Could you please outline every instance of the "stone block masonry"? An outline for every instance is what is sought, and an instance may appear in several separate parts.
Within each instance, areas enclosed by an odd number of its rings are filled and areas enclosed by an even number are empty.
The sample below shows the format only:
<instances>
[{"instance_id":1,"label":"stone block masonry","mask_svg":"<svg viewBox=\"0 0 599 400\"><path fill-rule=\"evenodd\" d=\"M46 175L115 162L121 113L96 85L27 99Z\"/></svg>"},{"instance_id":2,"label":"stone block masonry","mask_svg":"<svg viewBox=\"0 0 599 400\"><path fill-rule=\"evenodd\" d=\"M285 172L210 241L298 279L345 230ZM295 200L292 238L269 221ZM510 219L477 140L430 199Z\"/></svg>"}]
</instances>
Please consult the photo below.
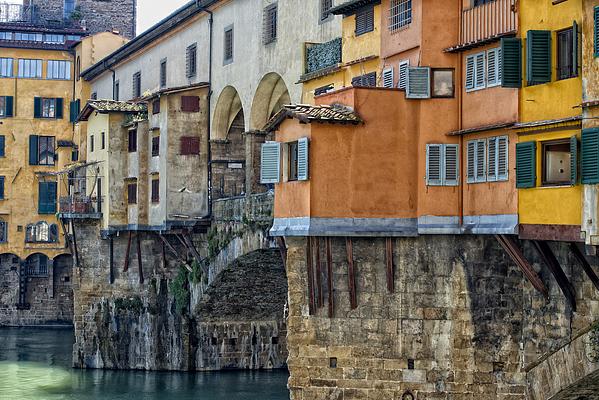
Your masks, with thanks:
<instances>
[{"instance_id":1,"label":"stone block masonry","mask_svg":"<svg viewBox=\"0 0 599 400\"><path fill-rule=\"evenodd\" d=\"M558 350L579 330L589 326L599 315L599 295L564 245L550 244L577 291L578 313L572 312L555 281L531 246L525 243L525 252L551 292L548 301L534 289L491 236L425 236L417 238L393 238L394 292L388 291L384 239L352 239L357 308L352 309L350 301L350 279L346 242L343 238L331 238L333 317L329 318L328 275L324 239L320 239L318 258L312 245L314 260L321 259L320 268L314 263L311 286L308 279L307 242L306 238L288 238L287 272L289 287L288 343L291 399L296 400L402 399L404 394L411 393L415 399L453 399L484 400L529 398L526 366L534 363L545 354ZM310 311L309 286L313 287L314 309Z\"/></svg>"}]
</instances>

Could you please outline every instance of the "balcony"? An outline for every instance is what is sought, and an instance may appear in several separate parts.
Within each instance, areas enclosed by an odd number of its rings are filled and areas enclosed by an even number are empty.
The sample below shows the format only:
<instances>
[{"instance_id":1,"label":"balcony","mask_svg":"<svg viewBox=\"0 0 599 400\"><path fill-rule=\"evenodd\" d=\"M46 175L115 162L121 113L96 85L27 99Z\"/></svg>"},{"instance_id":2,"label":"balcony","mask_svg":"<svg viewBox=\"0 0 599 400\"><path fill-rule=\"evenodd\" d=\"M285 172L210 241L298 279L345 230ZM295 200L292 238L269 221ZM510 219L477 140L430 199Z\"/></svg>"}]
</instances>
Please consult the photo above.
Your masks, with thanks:
<instances>
[{"instance_id":1,"label":"balcony","mask_svg":"<svg viewBox=\"0 0 599 400\"><path fill-rule=\"evenodd\" d=\"M0 3L0 23L22 23L35 24L37 19L36 17L35 6L31 5L26 6L21 4Z\"/></svg>"},{"instance_id":2,"label":"balcony","mask_svg":"<svg viewBox=\"0 0 599 400\"><path fill-rule=\"evenodd\" d=\"M60 197L60 202L59 217L67 219L100 219L102 216L102 198L79 195L75 195L71 196Z\"/></svg>"},{"instance_id":3,"label":"balcony","mask_svg":"<svg viewBox=\"0 0 599 400\"><path fill-rule=\"evenodd\" d=\"M462 16L462 30L460 43L446 51L458 51L495 41L504 36L514 35L517 31L518 27L518 21L516 0L494 0L489 2L463 11Z\"/></svg>"}]
</instances>

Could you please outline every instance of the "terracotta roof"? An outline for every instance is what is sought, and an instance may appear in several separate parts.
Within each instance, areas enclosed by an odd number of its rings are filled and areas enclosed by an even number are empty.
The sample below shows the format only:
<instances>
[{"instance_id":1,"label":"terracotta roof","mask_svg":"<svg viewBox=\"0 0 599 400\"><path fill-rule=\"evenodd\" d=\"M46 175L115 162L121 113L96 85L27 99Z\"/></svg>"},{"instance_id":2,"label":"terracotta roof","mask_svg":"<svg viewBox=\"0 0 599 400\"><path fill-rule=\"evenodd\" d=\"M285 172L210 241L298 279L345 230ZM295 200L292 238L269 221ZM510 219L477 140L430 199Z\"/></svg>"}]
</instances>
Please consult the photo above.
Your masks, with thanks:
<instances>
[{"instance_id":1,"label":"terracotta roof","mask_svg":"<svg viewBox=\"0 0 599 400\"><path fill-rule=\"evenodd\" d=\"M309 105L299 104L297 105L285 105L280 111L276 113L263 129L264 131L271 132L277 129L283 121L289 118L296 118L302 123L310 123L315 122L326 123L359 124L363 122L362 120L352 109L342 105Z\"/></svg>"},{"instance_id":2,"label":"terracotta roof","mask_svg":"<svg viewBox=\"0 0 599 400\"><path fill-rule=\"evenodd\" d=\"M470 128L459 130L453 131L446 134L446 135L451 136L455 136L464 135L472 133L483 132L497 129L514 127L513 126L517 123L513 122L508 122L504 123L494 124L489 125Z\"/></svg>"},{"instance_id":3,"label":"terracotta roof","mask_svg":"<svg viewBox=\"0 0 599 400\"><path fill-rule=\"evenodd\" d=\"M382 0L351 0L330 9L329 12L335 15L350 15L359 9L368 5L375 4L380 4Z\"/></svg>"},{"instance_id":4,"label":"terracotta roof","mask_svg":"<svg viewBox=\"0 0 599 400\"><path fill-rule=\"evenodd\" d=\"M518 123L514 125L512 129L520 129L531 128L542 127L561 124L565 123L578 122L582 120L582 116L578 116L568 117L559 119L547 120L536 121L523 123Z\"/></svg>"},{"instance_id":5,"label":"terracotta roof","mask_svg":"<svg viewBox=\"0 0 599 400\"><path fill-rule=\"evenodd\" d=\"M112 112L133 113L143 113L147 112L147 103L138 103L122 101L108 100L89 100L88 102L81 112L76 121L86 121L93 112L106 113Z\"/></svg>"}]
</instances>

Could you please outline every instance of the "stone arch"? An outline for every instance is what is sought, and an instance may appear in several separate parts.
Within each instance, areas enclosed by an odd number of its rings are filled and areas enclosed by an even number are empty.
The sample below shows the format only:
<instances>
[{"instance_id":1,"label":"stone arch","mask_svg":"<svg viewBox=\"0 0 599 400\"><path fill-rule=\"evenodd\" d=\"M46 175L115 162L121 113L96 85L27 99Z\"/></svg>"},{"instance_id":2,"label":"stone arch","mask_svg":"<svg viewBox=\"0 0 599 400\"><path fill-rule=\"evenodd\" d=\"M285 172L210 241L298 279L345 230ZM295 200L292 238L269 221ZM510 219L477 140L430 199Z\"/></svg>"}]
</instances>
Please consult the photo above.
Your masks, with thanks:
<instances>
[{"instance_id":1,"label":"stone arch","mask_svg":"<svg viewBox=\"0 0 599 400\"><path fill-rule=\"evenodd\" d=\"M47 276L49 268L51 262L50 258L46 255L42 253L34 253L25 258L25 268L27 276Z\"/></svg>"},{"instance_id":2,"label":"stone arch","mask_svg":"<svg viewBox=\"0 0 599 400\"><path fill-rule=\"evenodd\" d=\"M285 105L290 103L291 101L288 89L282 77L274 71L265 75L261 80L256 91L252 105L250 123L251 130L261 130L271 117Z\"/></svg>"},{"instance_id":3,"label":"stone arch","mask_svg":"<svg viewBox=\"0 0 599 400\"><path fill-rule=\"evenodd\" d=\"M216 140L227 140L229 132L235 122L236 127L240 122L245 124L245 120L243 108L240 96L236 89L231 86L227 86L222 91L218 99L214 113L211 139Z\"/></svg>"}]
</instances>

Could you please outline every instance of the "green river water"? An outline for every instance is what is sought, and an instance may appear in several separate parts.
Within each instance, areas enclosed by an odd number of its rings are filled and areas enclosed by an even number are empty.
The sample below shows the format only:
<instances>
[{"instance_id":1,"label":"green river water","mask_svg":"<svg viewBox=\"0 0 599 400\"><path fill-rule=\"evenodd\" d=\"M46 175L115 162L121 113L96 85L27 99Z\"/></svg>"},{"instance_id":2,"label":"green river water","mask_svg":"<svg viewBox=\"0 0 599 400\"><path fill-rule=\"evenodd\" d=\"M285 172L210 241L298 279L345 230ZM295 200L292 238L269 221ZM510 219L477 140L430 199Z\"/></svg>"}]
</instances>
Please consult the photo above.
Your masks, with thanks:
<instances>
[{"instance_id":1,"label":"green river water","mask_svg":"<svg viewBox=\"0 0 599 400\"><path fill-rule=\"evenodd\" d=\"M28 329L6 328L0 330L0 400L197 400L287 400L289 396L286 386L288 375L285 371L269 372L172 373L168 372L76 370L70 368L71 363L73 338L72 330L62 329Z\"/></svg>"}]
</instances>

